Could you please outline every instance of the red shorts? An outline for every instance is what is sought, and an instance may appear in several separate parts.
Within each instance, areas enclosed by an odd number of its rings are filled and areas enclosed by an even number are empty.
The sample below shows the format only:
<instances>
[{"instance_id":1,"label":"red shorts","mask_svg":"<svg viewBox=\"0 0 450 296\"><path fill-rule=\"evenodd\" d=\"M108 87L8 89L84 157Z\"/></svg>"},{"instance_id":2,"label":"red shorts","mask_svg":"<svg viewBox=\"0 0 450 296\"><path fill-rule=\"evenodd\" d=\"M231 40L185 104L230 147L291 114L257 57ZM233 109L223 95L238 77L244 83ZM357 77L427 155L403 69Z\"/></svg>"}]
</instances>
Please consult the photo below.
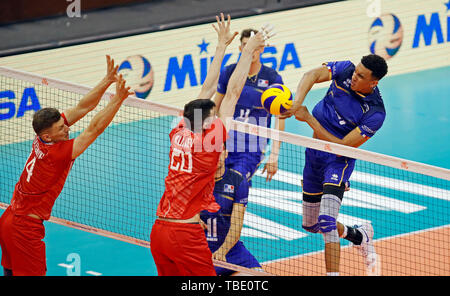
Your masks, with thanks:
<instances>
[{"instance_id":1,"label":"red shorts","mask_svg":"<svg viewBox=\"0 0 450 296\"><path fill-rule=\"evenodd\" d=\"M0 218L0 243L2 251L2 258L1 263L4 268L12 270L14 276L44 276L46 273L46 265L45 244L43 241L45 234L45 230L42 221L28 216L22 216L14 215L9 206Z\"/></svg>"},{"instance_id":2,"label":"red shorts","mask_svg":"<svg viewBox=\"0 0 450 296\"><path fill-rule=\"evenodd\" d=\"M212 260L212 254L207 243L204 231L199 224L178 223L156 220L151 232L150 239L151 252L158 271L158 275L163 276L216 276L216 274Z\"/></svg>"}]
</instances>

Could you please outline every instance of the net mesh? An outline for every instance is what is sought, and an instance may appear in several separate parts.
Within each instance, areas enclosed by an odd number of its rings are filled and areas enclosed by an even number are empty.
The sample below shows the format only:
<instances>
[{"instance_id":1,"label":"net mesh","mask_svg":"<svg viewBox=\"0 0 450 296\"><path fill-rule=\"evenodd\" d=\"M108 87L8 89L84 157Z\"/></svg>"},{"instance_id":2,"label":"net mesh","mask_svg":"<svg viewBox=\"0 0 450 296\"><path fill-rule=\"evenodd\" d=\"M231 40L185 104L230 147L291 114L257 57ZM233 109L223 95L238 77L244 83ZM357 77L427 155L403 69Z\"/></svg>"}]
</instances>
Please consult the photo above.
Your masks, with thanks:
<instances>
[{"instance_id":1,"label":"net mesh","mask_svg":"<svg viewBox=\"0 0 450 296\"><path fill-rule=\"evenodd\" d=\"M148 242L158 203L164 191L164 179L167 174L169 159L169 132L179 120L174 109L142 101L139 107L133 106L129 98L103 134L76 160L65 186L53 209L53 217L85 226L87 230L94 229L114 234L131 242ZM449 213L450 187L448 170L401 160L399 167L380 164L380 155L374 155L374 163L363 150L341 147L342 151L357 159L354 171L350 180L350 190L345 193L337 221L349 226L370 222L374 229L374 242L383 275L448 275L450 271L450 217ZM262 265L265 272L276 275L323 275L325 270L323 235L310 233L302 229L302 176L305 159L305 150L310 140L316 150L321 142L310 139L306 142L302 136L283 133L278 165L278 172L269 183L262 171L265 160L253 177L240 240ZM13 107L16 117L1 122L0 165L0 202L6 205L10 202L14 188L29 154L34 134L31 125L32 108L44 108L33 103L34 95L45 98L60 110L73 106L87 91L76 86L17 72L0 69L0 88L3 101L0 116L7 116ZM366 275L364 258L347 240L341 239L341 275ZM94 111L71 128L71 138L75 137L85 128L96 111ZM8 105L13 99L22 100L22 104ZM96 110L103 108L108 100L102 100ZM235 126L246 128L245 124L235 122Z\"/></svg>"}]
</instances>

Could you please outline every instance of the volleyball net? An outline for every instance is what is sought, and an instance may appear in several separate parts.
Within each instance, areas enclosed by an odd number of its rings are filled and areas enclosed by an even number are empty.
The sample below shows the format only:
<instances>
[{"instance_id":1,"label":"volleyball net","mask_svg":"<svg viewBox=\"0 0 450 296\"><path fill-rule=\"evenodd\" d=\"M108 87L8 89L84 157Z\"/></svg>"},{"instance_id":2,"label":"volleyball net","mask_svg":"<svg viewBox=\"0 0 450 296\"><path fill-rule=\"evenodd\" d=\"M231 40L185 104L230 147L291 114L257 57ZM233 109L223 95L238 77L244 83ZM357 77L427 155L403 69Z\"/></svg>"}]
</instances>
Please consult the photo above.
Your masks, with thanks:
<instances>
[{"instance_id":1,"label":"volleyball net","mask_svg":"<svg viewBox=\"0 0 450 296\"><path fill-rule=\"evenodd\" d=\"M266 158L251 179L252 183L240 238L246 247L263 266L264 273L215 260L215 265L258 275L325 275L324 251L323 235L306 232L302 227L302 185L305 149L310 148L356 159L356 164L350 180L350 189L344 195L338 221L349 226L370 222L374 229L374 243L381 263L382 275L449 275L450 271L450 173L447 169L318 140L237 121L233 121L232 129L258 137L268 138L270 143L276 140L282 142L278 162L278 171L269 183L262 171ZM156 218L156 209L163 192L169 163L170 131L180 120L181 109L131 97L126 100L109 127L75 162L61 194L55 203L50 221L60 224L135 244L148 248L151 228ZM7 68L0 67L0 119L9 118L0 122L0 206L5 209L10 202L15 185L22 171L35 135L31 125L32 111L45 107L39 102L45 102L61 111L74 105L89 91L88 87ZM362 257L348 241L341 239L341 275L366 275ZM71 138L76 137L88 124L93 115L107 103L112 94L108 91L96 109L71 128Z\"/></svg>"}]
</instances>

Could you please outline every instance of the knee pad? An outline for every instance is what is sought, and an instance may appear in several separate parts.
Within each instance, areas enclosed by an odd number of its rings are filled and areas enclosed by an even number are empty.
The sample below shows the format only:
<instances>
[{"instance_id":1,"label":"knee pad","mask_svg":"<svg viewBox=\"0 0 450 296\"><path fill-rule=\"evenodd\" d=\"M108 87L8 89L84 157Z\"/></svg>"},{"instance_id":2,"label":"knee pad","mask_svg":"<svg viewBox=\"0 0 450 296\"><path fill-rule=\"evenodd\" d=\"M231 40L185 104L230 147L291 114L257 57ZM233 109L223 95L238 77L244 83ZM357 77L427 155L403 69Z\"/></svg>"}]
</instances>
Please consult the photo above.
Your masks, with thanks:
<instances>
[{"instance_id":1,"label":"knee pad","mask_svg":"<svg viewBox=\"0 0 450 296\"><path fill-rule=\"evenodd\" d=\"M302 225L302 228L309 232L314 233L318 233L320 231L319 224L317 223L311 226L308 226Z\"/></svg>"},{"instance_id":2,"label":"knee pad","mask_svg":"<svg viewBox=\"0 0 450 296\"><path fill-rule=\"evenodd\" d=\"M326 243L334 243L339 242L339 235L337 229L336 220L334 217L326 215L322 215L318 217L318 222L319 228L323 235L325 244Z\"/></svg>"},{"instance_id":3,"label":"knee pad","mask_svg":"<svg viewBox=\"0 0 450 296\"><path fill-rule=\"evenodd\" d=\"M318 224L319 228L322 233L327 233L337 229L336 220L334 217L326 215L320 215L318 218Z\"/></svg>"},{"instance_id":4,"label":"knee pad","mask_svg":"<svg viewBox=\"0 0 450 296\"><path fill-rule=\"evenodd\" d=\"M309 202L305 200L305 198L304 197L302 204L302 211L303 209L302 218L302 228L309 232L313 233L317 233L321 230L319 228L319 224L317 223L320 209L320 200L319 198L319 202Z\"/></svg>"}]
</instances>

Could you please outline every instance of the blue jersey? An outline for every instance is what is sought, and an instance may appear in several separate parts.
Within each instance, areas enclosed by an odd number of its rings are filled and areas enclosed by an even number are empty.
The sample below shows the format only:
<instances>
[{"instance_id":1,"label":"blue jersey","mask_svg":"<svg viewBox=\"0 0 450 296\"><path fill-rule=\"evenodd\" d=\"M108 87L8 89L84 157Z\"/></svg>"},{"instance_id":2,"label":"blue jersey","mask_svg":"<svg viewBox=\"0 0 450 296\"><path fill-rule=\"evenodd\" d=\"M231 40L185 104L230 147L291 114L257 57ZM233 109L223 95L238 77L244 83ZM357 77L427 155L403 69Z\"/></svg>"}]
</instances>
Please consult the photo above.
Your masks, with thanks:
<instances>
[{"instance_id":1,"label":"blue jersey","mask_svg":"<svg viewBox=\"0 0 450 296\"><path fill-rule=\"evenodd\" d=\"M247 78L244 86L236 106L233 118L236 120L250 123L265 127L270 127L271 123L271 114L265 110L261 103L261 95L269 86L276 83L283 84L281 76L273 69L263 65L260 70L256 75ZM227 148L231 157L234 153L245 152L252 152L263 153L267 144L267 139L234 131L230 131L227 143ZM229 80L237 64L233 64L224 68L219 77L217 92L225 95Z\"/></svg>"},{"instance_id":2,"label":"blue jersey","mask_svg":"<svg viewBox=\"0 0 450 296\"><path fill-rule=\"evenodd\" d=\"M209 212L205 210L200 213L201 219L207 224L207 228L205 231L208 244L212 252L215 252L223 243L228 233L231 223L231 216L234 203L238 203L246 206L248 202L248 186L239 186L244 182L244 177L238 172L232 169L226 169L222 179L216 181L213 193L216 201L220 206L220 210L215 213Z\"/></svg>"},{"instance_id":3,"label":"blue jersey","mask_svg":"<svg viewBox=\"0 0 450 296\"><path fill-rule=\"evenodd\" d=\"M357 128L362 136L371 138L382 125L386 115L384 105L378 87L375 87L371 94L365 95L351 90L351 79L355 69L355 65L349 61L338 61L334 62L323 63L329 69L332 81L326 95L314 108L312 114L320 123L325 129L335 136L341 139L354 129Z\"/></svg>"}]
</instances>

